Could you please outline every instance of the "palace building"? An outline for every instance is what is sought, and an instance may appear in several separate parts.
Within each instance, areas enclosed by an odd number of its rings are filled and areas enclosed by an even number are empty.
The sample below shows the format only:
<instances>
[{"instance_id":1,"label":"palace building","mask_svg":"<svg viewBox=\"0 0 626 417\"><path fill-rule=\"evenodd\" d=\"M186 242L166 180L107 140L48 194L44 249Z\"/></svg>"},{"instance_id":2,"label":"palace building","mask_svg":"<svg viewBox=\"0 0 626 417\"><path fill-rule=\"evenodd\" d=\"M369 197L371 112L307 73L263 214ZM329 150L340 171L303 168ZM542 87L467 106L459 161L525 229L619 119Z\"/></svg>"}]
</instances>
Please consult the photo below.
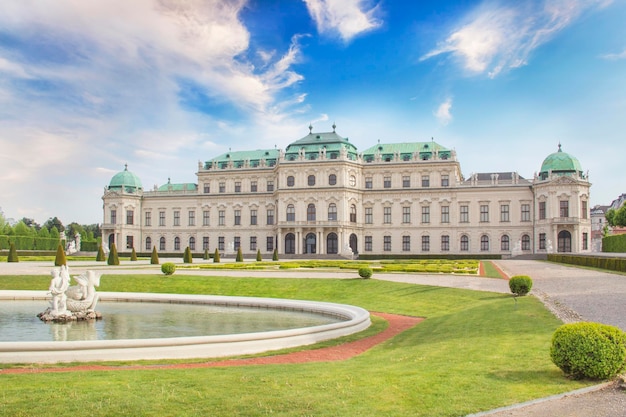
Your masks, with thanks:
<instances>
[{"instance_id":1,"label":"palace building","mask_svg":"<svg viewBox=\"0 0 626 417\"><path fill-rule=\"evenodd\" d=\"M254 257L259 249L266 260L276 248L280 255L299 257L352 256L359 254L375 256L468 254L512 256L554 252L585 252L590 250L589 182L578 160L561 149L547 156L533 179L527 179L514 172L486 172L464 177L455 151L434 142L379 143L360 152L348 139L337 135L334 124L332 132L315 133L309 125L309 134L284 148L229 152L197 164L197 183L170 183L145 191L139 178L127 169L115 175L104 189L102 237L122 251L134 248L138 252L150 252L155 246L159 253L182 253L187 246L195 253L218 250L225 255L234 254L240 246L246 257Z\"/></svg>"}]
</instances>

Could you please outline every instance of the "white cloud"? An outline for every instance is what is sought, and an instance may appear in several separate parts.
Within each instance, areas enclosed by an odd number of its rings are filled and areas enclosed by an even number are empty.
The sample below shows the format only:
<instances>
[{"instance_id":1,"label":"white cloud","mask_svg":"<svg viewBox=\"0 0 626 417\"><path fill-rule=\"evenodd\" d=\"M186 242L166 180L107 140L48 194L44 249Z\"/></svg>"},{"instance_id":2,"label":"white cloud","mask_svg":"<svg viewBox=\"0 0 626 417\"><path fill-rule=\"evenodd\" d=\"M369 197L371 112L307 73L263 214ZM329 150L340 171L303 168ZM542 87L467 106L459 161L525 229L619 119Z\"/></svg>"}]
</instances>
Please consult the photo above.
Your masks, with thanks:
<instances>
[{"instance_id":1,"label":"white cloud","mask_svg":"<svg viewBox=\"0 0 626 417\"><path fill-rule=\"evenodd\" d=\"M452 107L452 99L448 97L444 102L440 104L436 111L433 113L439 122L441 124L445 126L453 119L452 115L450 111Z\"/></svg>"},{"instance_id":2,"label":"white cloud","mask_svg":"<svg viewBox=\"0 0 626 417\"><path fill-rule=\"evenodd\" d=\"M469 73L478 74L486 73L492 78L504 71L525 65L534 49L549 41L561 30L569 25L584 12L593 8L606 6L611 1L595 0L539 0L526 2L510 3L485 2L473 10L458 23L444 41L435 48L422 56L421 61L443 54L451 54Z\"/></svg>"},{"instance_id":3,"label":"white cloud","mask_svg":"<svg viewBox=\"0 0 626 417\"><path fill-rule=\"evenodd\" d=\"M602 55L601 58L608 60L619 60L626 59L626 49L620 53L611 53Z\"/></svg>"},{"instance_id":4,"label":"white cloud","mask_svg":"<svg viewBox=\"0 0 626 417\"><path fill-rule=\"evenodd\" d=\"M337 35L345 42L349 42L355 37L365 32L373 30L381 26L382 22L379 16L379 5L370 6L368 0L303 0L306 4L310 15L315 22L319 33L326 34Z\"/></svg>"}]
</instances>

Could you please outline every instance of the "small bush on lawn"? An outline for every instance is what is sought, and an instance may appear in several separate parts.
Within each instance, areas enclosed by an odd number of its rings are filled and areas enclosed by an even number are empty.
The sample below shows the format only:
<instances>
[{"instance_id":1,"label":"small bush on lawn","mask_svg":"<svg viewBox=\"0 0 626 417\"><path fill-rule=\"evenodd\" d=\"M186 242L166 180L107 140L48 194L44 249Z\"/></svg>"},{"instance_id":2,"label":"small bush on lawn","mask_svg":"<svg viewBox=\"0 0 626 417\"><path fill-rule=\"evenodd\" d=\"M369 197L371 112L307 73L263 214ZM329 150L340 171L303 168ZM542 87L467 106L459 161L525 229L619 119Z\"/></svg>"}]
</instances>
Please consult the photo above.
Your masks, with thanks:
<instances>
[{"instance_id":1,"label":"small bush on lawn","mask_svg":"<svg viewBox=\"0 0 626 417\"><path fill-rule=\"evenodd\" d=\"M259 248L257 251L256 260L257 262L261 262L262 260L262 256Z\"/></svg>"},{"instance_id":2,"label":"small bush on lawn","mask_svg":"<svg viewBox=\"0 0 626 417\"><path fill-rule=\"evenodd\" d=\"M176 270L176 265L173 263L172 263L166 262L168 263L164 263L161 267L161 271L166 275L173 275Z\"/></svg>"},{"instance_id":3,"label":"small bush on lawn","mask_svg":"<svg viewBox=\"0 0 626 417\"><path fill-rule=\"evenodd\" d=\"M240 246L237 251L236 258L236 262L243 262L243 256L242 251Z\"/></svg>"},{"instance_id":4,"label":"small bush on lawn","mask_svg":"<svg viewBox=\"0 0 626 417\"><path fill-rule=\"evenodd\" d=\"M187 246L184 252L184 254L183 259L184 263L192 263L193 261L193 259L191 251L189 246Z\"/></svg>"},{"instance_id":5,"label":"small bush on lawn","mask_svg":"<svg viewBox=\"0 0 626 417\"><path fill-rule=\"evenodd\" d=\"M215 263L219 263L220 261L220 254L217 248L216 248L214 253L213 262Z\"/></svg>"},{"instance_id":6,"label":"small bush on lawn","mask_svg":"<svg viewBox=\"0 0 626 417\"><path fill-rule=\"evenodd\" d=\"M98 248L98 252L96 257L96 261L98 262L102 262L106 260L106 256L103 249L102 245L100 244Z\"/></svg>"},{"instance_id":7,"label":"small bush on lawn","mask_svg":"<svg viewBox=\"0 0 626 417\"><path fill-rule=\"evenodd\" d=\"M278 255L277 249L275 248L273 252L272 259L273 261L277 261L279 260Z\"/></svg>"},{"instance_id":8,"label":"small bush on lawn","mask_svg":"<svg viewBox=\"0 0 626 417\"><path fill-rule=\"evenodd\" d=\"M371 277L373 273L372 269L368 267L362 267L358 269L358 273L360 277L366 279Z\"/></svg>"},{"instance_id":9,"label":"small bush on lawn","mask_svg":"<svg viewBox=\"0 0 626 417\"><path fill-rule=\"evenodd\" d=\"M154 246L152 250L150 264L157 265L160 263L158 255L156 248L156 246Z\"/></svg>"},{"instance_id":10,"label":"small bush on lawn","mask_svg":"<svg viewBox=\"0 0 626 417\"><path fill-rule=\"evenodd\" d=\"M14 243L12 242L11 241L10 246L9 253L7 259L8 262L19 262L19 258L18 257L16 248Z\"/></svg>"},{"instance_id":11,"label":"small bush on lawn","mask_svg":"<svg viewBox=\"0 0 626 417\"><path fill-rule=\"evenodd\" d=\"M210 259L210 255L208 249L205 249L203 258L204 260L208 260Z\"/></svg>"},{"instance_id":12,"label":"small bush on lawn","mask_svg":"<svg viewBox=\"0 0 626 417\"><path fill-rule=\"evenodd\" d=\"M577 379L587 378L600 380L612 378L620 373L626 367L626 334L617 327L596 323L584 322L561 325L555 332L552 339L550 354L552 360L563 372Z\"/></svg>"},{"instance_id":13,"label":"small bush on lawn","mask_svg":"<svg viewBox=\"0 0 626 417\"><path fill-rule=\"evenodd\" d=\"M55 259L55 266L58 266L67 265L67 260L63 246L60 242L57 247L57 249Z\"/></svg>"},{"instance_id":14,"label":"small bush on lawn","mask_svg":"<svg viewBox=\"0 0 626 417\"><path fill-rule=\"evenodd\" d=\"M107 263L109 265L120 265L120 263L115 243L112 243L110 249L109 258L108 256Z\"/></svg>"},{"instance_id":15,"label":"small bush on lawn","mask_svg":"<svg viewBox=\"0 0 626 417\"><path fill-rule=\"evenodd\" d=\"M517 296L524 296L528 294L532 287L532 280L529 276L521 275L511 277L509 281L509 285L511 292Z\"/></svg>"},{"instance_id":16,"label":"small bush on lawn","mask_svg":"<svg viewBox=\"0 0 626 417\"><path fill-rule=\"evenodd\" d=\"M138 260L136 252L134 247L133 246L130 258L130 261L136 261Z\"/></svg>"},{"instance_id":17,"label":"small bush on lawn","mask_svg":"<svg viewBox=\"0 0 626 417\"><path fill-rule=\"evenodd\" d=\"M281 265L280 263L279 269L293 269L300 268L300 264L296 263L282 263Z\"/></svg>"}]
</instances>

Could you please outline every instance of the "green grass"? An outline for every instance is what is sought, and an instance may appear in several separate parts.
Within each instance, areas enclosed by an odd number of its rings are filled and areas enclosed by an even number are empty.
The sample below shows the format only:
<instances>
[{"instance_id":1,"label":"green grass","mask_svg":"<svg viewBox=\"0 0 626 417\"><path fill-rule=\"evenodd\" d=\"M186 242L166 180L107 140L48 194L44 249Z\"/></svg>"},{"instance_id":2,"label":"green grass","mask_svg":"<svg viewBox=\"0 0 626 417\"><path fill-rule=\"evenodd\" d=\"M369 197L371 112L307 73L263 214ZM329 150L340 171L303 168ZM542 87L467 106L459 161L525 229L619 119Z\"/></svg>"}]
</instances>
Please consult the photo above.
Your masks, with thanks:
<instances>
[{"instance_id":1,"label":"green grass","mask_svg":"<svg viewBox=\"0 0 626 417\"><path fill-rule=\"evenodd\" d=\"M579 388L589 383L567 379L549 360L549 346L552 333L560 323L533 297L521 297L516 304L511 295L414 285L374 280L223 278L176 275L168 277L156 275L103 275L100 291L140 291L276 297L331 301L358 305L371 310L426 317L424 322L359 356L342 362L172 370L158 369L12 375L0 375L0 414L7 416L33 415L152 416L185 415L314 416L460 416ZM48 276L0 277L0 289L41 289L49 286Z\"/></svg>"},{"instance_id":2,"label":"green grass","mask_svg":"<svg viewBox=\"0 0 626 417\"><path fill-rule=\"evenodd\" d=\"M484 270L484 276L491 278L497 278L501 279L504 278L500 272L494 265L491 261L482 261L483 266Z\"/></svg>"}]
</instances>

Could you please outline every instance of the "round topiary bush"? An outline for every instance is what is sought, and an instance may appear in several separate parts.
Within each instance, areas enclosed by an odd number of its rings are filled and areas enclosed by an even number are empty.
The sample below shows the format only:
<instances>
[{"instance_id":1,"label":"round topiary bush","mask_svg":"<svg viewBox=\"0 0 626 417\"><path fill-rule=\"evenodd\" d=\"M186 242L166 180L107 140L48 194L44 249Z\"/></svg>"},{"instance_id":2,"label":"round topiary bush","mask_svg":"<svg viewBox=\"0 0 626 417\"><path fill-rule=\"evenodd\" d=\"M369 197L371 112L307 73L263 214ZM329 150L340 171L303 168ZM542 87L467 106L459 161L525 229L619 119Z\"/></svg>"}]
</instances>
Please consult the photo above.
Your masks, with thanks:
<instances>
[{"instance_id":1,"label":"round topiary bush","mask_svg":"<svg viewBox=\"0 0 626 417\"><path fill-rule=\"evenodd\" d=\"M171 263L167 262L169 263L164 263L161 267L161 271L166 275L173 275L176 269L176 265L173 263Z\"/></svg>"},{"instance_id":2,"label":"round topiary bush","mask_svg":"<svg viewBox=\"0 0 626 417\"><path fill-rule=\"evenodd\" d=\"M528 294L532 287L532 280L529 276L521 275L511 277L509 281L509 285L511 292L517 296L524 296Z\"/></svg>"},{"instance_id":3,"label":"round topiary bush","mask_svg":"<svg viewBox=\"0 0 626 417\"><path fill-rule=\"evenodd\" d=\"M565 373L577 379L587 378L600 380L612 378L620 373L626 366L626 334L620 329L613 326L589 322L581 322L562 325L555 332L552 339L550 354L552 361Z\"/></svg>"},{"instance_id":4,"label":"round topiary bush","mask_svg":"<svg viewBox=\"0 0 626 417\"><path fill-rule=\"evenodd\" d=\"M371 277L373 273L372 269L368 267L362 267L358 269L358 273L360 277L366 279Z\"/></svg>"}]
</instances>

